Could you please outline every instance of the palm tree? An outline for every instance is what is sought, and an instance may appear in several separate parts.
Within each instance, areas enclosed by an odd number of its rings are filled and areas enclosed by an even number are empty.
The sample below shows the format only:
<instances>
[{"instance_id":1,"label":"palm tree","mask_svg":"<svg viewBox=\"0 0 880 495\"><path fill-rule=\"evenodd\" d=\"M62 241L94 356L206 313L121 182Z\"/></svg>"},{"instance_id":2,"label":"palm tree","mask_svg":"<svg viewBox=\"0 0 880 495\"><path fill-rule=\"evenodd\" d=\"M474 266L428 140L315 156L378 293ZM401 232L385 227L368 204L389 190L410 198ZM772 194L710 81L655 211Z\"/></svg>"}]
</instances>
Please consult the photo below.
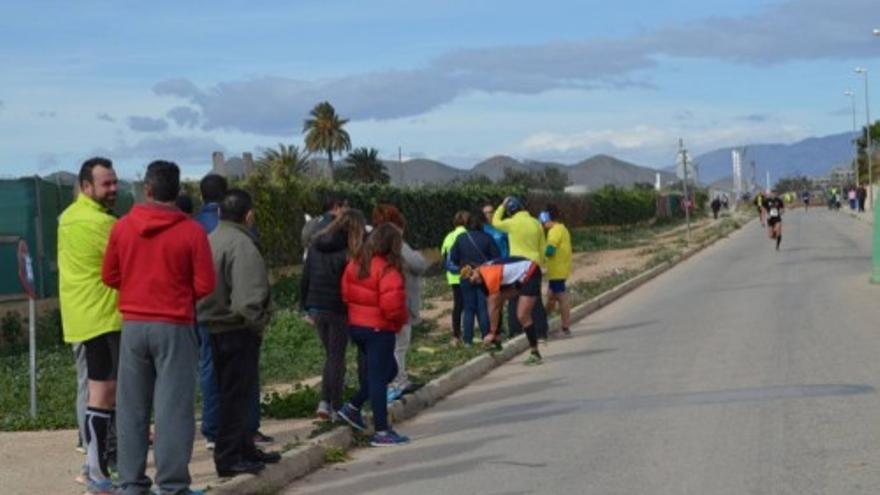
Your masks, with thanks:
<instances>
[{"instance_id":1,"label":"palm tree","mask_svg":"<svg viewBox=\"0 0 880 495\"><path fill-rule=\"evenodd\" d=\"M334 175L338 180L369 183L389 183L390 177L385 166L378 157L378 151L374 148L367 148L363 147L356 149L348 155L345 161L351 165L337 170Z\"/></svg>"},{"instance_id":2,"label":"palm tree","mask_svg":"<svg viewBox=\"0 0 880 495\"><path fill-rule=\"evenodd\" d=\"M279 180L286 180L292 177L306 173L308 169L308 161L311 155L297 146L280 143L277 149L271 148L264 149L262 155L258 160L258 164L266 168L274 179Z\"/></svg>"},{"instance_id":3,"label":"palm tree","mask_svg":"<svg viewBox=\"0 0 880 495\"><path fill-rule=\"evenodd\" d=\"M330 103L325 101L317 104L310 112L310 118L305 120L303 130L306 134L305 139L305 147L310 152L326 152L331 170L333 166L333 153L346 151L352 148L349 134L342 128L349 120L340 118L336 113L334 108Z\"/></svg>"}]
</instances>

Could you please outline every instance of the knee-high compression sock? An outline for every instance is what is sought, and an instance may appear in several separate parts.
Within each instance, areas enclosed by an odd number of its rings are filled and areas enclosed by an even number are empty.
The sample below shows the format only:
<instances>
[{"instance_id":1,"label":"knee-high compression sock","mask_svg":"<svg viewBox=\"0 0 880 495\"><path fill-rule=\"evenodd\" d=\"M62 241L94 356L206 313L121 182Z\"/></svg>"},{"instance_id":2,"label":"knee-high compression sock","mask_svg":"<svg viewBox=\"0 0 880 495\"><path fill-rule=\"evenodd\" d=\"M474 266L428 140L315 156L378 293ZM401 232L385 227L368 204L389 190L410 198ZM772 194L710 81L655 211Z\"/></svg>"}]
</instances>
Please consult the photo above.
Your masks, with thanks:
<instances>
[{"instance_id":1,"label":"knee-high compression sock","mask_svg":"<svg viewBox=\"0 0 880 495\"><path fill-rule=\"evenodd\" d=\"M110 475L107 463L106 450L112 411L88 406L86 414L86 444L87 456L86 461L89 471L89 477L93 480L109 479Z\"/></svg>"},{"instance_id":2,"label":"knee-high compression sock","mask_svg":"<svg viewBox=\"0 0 880 495\"><path fill-rule=\"evenodd\" d=\"M538 344L537 334L534 323L533 323L528 326L523 328L523 329L533 353L536 353Z\"/></svg>"},{"instance_id":3,"label":"knee-high compression sock","mask_svg":"<svg viewBox=\"0 0 880 495\"><path fill-rule=\"evenodd\" d=\"M776 238L776 244L777 250L780 246L782 238L782 234L779 234Z\"/></svg>"},{"instance_id":4,"label":"knee-high compression sock","mask_svg":"<svg viewBox=\"0 0 880 495\"><path fill-rule=\"evenodd\" d=\"M117 449L118 445L116 427L116 412L114 408L110 413L111 414L108 429L107 447L106 456L108 464L111 468L115 470L117 465Z\"/></svg>"}]
</instances>

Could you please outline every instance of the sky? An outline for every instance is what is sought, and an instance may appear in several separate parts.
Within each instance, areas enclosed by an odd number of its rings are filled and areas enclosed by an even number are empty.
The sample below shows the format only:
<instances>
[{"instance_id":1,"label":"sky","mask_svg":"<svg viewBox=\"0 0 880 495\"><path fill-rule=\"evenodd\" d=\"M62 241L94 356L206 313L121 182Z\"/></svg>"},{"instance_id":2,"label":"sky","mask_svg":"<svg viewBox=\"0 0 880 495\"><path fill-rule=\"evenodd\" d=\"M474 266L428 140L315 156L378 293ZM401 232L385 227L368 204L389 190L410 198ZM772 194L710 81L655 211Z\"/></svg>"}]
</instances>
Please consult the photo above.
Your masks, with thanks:
<instances>
[{"instance_id":1,"label":"sky","mask_svg":"<svg viewBox=\"0 0 880 495\"><path fill-rule=\"evenodd\" d=\"M222 151L229 157L284 144L302 145L302 124L313 105L327 99L345 119L354 147L376 147L383 158L429 158L466 168L493 155L574 163L601 152L645 166L664 167L674 163L679 137L694 155L722 147L797 140L852 130L852 103L843 91L854 90L860 126L866 120L864 79L852 71L857 65L868 69L869 92L880 97L880 38L871 35L880 25L880 7L875 0L736 0L523 1L519 0L378 0L153 2L0 0L0 177L75 171L84 159L98 154L112 158L122 178L137 178L153 158L176 160L186 176L197 177L209 171L212 151Z\"/></svg>"}]
</instances>

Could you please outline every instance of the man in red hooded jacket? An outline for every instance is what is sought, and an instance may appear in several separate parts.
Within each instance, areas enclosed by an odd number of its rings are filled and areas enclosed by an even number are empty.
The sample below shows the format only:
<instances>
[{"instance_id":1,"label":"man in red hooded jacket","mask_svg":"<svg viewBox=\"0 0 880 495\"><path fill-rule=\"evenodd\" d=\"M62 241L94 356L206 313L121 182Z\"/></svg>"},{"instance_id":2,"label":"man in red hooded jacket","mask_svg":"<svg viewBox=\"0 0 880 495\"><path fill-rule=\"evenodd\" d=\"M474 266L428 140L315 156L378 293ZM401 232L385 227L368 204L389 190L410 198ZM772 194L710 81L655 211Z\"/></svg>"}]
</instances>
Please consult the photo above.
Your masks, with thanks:
<instances>
[{"instance_id":1,"label":"man in red hooded jacket","mask_svg":"<svg viewBox=\"0 0 880 495\"><path fill-rule=\"evenodd\" d=\"M199 359L199 342L194 326L195 302L214 291L215 279L211 250L204 230L174 205L180 189L180 171L175 163L155 160L148 166L145 178L146 203L137 205L113 226L104 259L102 277L105 284L119 290L119 308L123 316L117 396L118 464L122 493L129 495L147 495L153 483L145 473L151 413L155 408L156 437L155 446L156 483L161 493L188 493L191 480L188 467L191 457L195 426L194 413L195 381Z\"/></svg>"}]
</instances>

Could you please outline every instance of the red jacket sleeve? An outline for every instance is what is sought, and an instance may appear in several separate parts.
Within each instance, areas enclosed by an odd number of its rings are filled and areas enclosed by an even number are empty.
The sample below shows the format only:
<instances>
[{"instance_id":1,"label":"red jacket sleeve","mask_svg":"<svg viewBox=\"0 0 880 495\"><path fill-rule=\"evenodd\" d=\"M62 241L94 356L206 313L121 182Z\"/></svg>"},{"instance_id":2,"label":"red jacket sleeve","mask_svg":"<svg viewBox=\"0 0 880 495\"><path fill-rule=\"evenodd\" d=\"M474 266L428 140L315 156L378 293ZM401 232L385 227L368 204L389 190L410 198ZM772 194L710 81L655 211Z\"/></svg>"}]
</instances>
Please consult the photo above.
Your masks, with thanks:
<instances>
[{"instance_id":1,"label":"red jacket sleeve","mask_svg":"<svg viewBox=\"0 0 880 495\"><path fill-rule=\"evenodd\" d=\"M118 223L112 230L106 248L102 265L102 279L104 284L112 288L119 289L121 284L121 275L117 243Z\"/></svg>"},{"instance_id":2,"label":"red jacket sleeve","mask_svg":"<svg viewBox=\"0 0 880 495\"><path fill-rule=\"evenodd\" d=\"M379 306L383 317L387 320L394 323L396 327L395 330L399 330L408 320L408 314L406 306L406 298L404 280L400 272L394 269L390 269L381 275L379 282Z\"/></svg>"},{"instance_id":3,"label":"red jacket sleeve","mask_svg":"<svg viewBox=\"0 0 880 495\"><path fill-rule=\"evenodd\" d=\"M216 279L212 254L209 242L205 233L198 225L195 225L194 246L192 257L192 267L194 276L193 281L193 287L195 299L199 300L213 292L216 284Z\"/></svg>"}]
</instances>

